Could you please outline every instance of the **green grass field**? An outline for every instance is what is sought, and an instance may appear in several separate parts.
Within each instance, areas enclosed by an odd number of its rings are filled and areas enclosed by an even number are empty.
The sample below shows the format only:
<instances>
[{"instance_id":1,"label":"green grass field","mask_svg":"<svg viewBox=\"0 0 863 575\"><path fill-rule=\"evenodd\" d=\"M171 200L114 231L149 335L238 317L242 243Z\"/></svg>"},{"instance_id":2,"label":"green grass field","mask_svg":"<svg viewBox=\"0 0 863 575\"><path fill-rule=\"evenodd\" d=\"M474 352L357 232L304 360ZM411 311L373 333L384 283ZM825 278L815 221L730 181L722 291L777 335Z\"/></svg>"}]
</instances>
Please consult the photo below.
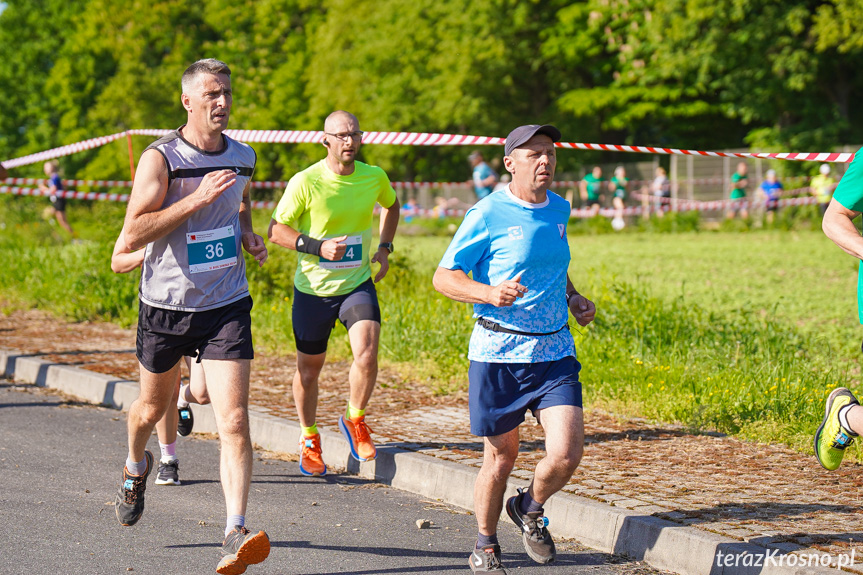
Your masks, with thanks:
<instances>
[{"instance_id":1,"label":"green grass field","mask_svg":"<svg viewBox=\"0 0 863 575\"><path fill-rule=\"evenodd\" d=\"M839 384L860 392L860 329L856 317L856 262L816 231L762 231L752 232L627 233L571 236L572 263L570 273L576 286L598 304L597 321L589 327L575 329L586 403L618 413L684 424L696 430L717 430L760 441L779 442L808 450L812 432L820 421L825 394ZM132 326L136 320L138 272L118 277L109 268L111 248L122 223L122 205L73 203L68 215L82 241L73 244L40 215L47 200L0 197L0 296L13 306L38 307L75 321L100 319ZM466 387L467 344L472 325L470 306L449 301L432 290L431 276L448 242L447 236L399 235L390 274L378 287L384 320L381 350L382 363L400 373L404 381L420 382L441 395ZM293 353L290 306L296 254L272 245L270 259L264 268L249 266L256 345L270 353ZM337 327L331 343L331 358L350 356L345 329ZM256 231L264 234L270 214L255 213Z\"/></svg>"}]
</instances>

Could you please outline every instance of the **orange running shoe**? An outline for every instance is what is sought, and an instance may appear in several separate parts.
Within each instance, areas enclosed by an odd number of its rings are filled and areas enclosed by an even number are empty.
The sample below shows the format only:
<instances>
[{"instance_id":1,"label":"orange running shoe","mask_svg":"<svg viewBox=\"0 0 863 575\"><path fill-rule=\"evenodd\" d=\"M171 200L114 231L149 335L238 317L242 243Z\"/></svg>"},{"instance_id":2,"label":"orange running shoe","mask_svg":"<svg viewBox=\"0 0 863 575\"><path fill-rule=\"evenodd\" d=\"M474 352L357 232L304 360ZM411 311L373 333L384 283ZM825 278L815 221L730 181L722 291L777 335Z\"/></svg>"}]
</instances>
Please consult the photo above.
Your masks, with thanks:
<instances>
[{"instance_id":1,"label":"orange running shoe","mask_svg":"<svg viewBox=\"0 0 863 575\"><path fill-rule=\"evenodd\" d=\"M305 475L310 476L322 476L326 475L327 468L322 458L322 453L320 435L316 434L308 437L302 437L300 444L301 448L300 463L300 472Z\"/></svg>"},{"instance_id":2,"label":"orange running shoe","mask_svg":"<svg viewBox=\"0 0 863 575\"><path fill-rule=\"evenodd\" d=\"M223 557L215 570L221 575L239 575L244 574L248 565L261 563L268 557L271 547L268 535L263 531L254 534L245 527L237 525L229 532L224 541L222 548Z\"/></svg>"},{"instance_id":3,"label":"orange running shoe","mask_svg":"<svg viewBox=\"0 0 863 575\"><path fill-rule=\"evenodd\" d=\"M352 419L347 419L342 415L339 420L339 427L349 444L352 456L359 461L362 462L373 460L376 456L376 448L370 437L372 431L364 421L364 416Z\"/></svg>"}]
</instances>

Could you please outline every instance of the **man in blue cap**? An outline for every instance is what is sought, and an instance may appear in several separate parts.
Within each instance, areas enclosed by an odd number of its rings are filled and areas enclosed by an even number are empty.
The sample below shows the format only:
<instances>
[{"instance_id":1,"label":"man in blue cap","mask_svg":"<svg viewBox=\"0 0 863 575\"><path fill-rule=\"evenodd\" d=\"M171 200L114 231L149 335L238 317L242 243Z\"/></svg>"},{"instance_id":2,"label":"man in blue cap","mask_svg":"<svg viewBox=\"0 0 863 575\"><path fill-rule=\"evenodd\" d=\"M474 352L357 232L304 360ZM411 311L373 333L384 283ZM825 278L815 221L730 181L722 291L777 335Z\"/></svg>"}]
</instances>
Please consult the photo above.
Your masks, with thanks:
<instances>
[{"instance_id":1,"label":"man in blue cap","mask_svg":"<svg viewBox=\"0 0 863 575\"><path fill-rule=\"evenodd\" d=\"M585 326L595 318L596 306L575 290L567 272L571 256L565 231L571 210L569 202L548 190L553 180L556 163L555 143L562 137L558 129L549 125L529 125L516 128L506 137L504 165L513 180L502 193L494 193L468 211L434 275L434 288L453 300L474 304L476 322L469 345L469 405L472 434L484 437L484 461L475 484L474 501L479 538L469 560L472 571L504 573L496 531L508 480L519 450L519 427L529 408L545 431L546 456L538 463L531 484L506 501L506 512L522 533L527 554L538 563L549 563L555 559L555 549L542 504L567 484L580 461L583 450L582 394L574 342L568 327L568 313L572 313L579 325Z\"/></svg>"}]
</instances>

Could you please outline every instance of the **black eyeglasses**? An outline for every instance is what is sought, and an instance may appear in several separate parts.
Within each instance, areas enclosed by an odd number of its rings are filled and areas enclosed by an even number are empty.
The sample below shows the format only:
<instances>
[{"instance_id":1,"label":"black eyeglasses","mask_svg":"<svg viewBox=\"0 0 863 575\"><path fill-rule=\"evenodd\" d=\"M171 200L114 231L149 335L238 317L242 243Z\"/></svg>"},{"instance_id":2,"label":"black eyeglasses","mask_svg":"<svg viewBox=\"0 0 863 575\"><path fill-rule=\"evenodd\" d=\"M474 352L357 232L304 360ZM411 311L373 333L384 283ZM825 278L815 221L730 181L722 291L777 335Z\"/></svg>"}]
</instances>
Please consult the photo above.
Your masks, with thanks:
<instances>
[{"instance_id":1,"label":"black eyeglasses","mask_svg":"<svg viewBox=\"0 0 863 575\"><path fill-rule=\"evenodd\" d=\"M347 141L351 139L356 140L361 140L365 132L361 131L356 131L352 132L334 133L323 132L327 135L329 135L343 141Z\"/></svg>"}]
</instances>

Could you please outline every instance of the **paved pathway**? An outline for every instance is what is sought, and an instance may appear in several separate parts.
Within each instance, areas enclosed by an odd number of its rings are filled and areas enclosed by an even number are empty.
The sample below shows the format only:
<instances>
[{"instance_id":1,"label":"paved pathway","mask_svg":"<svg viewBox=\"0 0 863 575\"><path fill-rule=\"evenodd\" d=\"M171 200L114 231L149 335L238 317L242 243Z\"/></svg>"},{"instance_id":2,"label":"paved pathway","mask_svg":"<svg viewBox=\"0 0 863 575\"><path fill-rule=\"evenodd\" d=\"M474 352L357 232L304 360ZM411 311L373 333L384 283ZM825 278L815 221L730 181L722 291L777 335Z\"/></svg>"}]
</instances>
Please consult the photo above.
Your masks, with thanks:
<instances>
[{"instance_id":1,"label":"paved pathway","mask_svg":"<svg viewBox=\"0 0 863 575\"><path fill-rule=\"evenodd\" d=\"M217 477L218 445L214 439L183 438L179 446L181 486L158 486L149 478L144 516L134 527L120 527L115 517L112 498L118 486L125 442L124 418L113 410L78 403L30 385L14 386L0 379L0 520L6 527L0 561L0 572L9 575L47 573L115 574L214 573L223 532L224 504ZM255 458L249 513L250 528L267 530L272 542L271 556L262 564L249 567L248 574L468 574L467 554L475 538L475 518L463 510L352 476L303 477L296 463L272 458L275 454L259 453ZM527 575L660 575L641 563L590 550L572 542L560 542L558 562L550 568L537 565L526 557L514 525L501 525L501 539L509 572ZM415 523L419 518L431 521L431 528L419 530ZM148 447L158 453L155 437Z\"/></svg>"}]
</instances>

